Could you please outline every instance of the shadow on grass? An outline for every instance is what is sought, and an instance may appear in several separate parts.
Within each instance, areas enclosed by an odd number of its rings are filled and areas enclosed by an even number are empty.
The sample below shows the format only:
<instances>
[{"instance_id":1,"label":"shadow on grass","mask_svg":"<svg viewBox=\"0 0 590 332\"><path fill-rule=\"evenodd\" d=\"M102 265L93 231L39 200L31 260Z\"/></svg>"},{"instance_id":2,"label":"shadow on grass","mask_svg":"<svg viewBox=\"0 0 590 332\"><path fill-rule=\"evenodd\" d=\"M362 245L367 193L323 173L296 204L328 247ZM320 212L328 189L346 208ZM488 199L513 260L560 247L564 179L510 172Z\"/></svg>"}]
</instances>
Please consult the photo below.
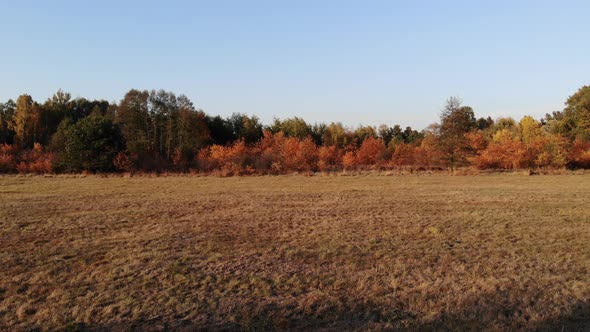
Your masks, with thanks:
<instances>
[{"instance_id":1,"label":"shadow on grass","mask_svg":"<svg viewBox=\"0 0 590 332\"><path fill-rule=\"evenodd\" d=\"M508 330L545 331L590 331L590 302L578 302L571 305L570 310L555 317L534 321L527 314L523 312L523 307L516 305L491 305L477 306L470 308L465 308L457 312L440 314L434 319L426 323L410 324L406 330L435 331L478 331L485 330L504 331Z\"/></svg>"},{"instance_id":2,"label":"shadow on grass","mask_svg":"<svg viewBox=\"0 0 590 332\"><path fill-rule=\"evenodd\" d=\"M385 310L377 305L371 304L350 303L351 307L341 304L334 300L328 300L315 308L311 307L310 310L301 311L293 307L280 307L274 304L262 306L245 307L231 312L233 319L225 318L219 313L209 313L207 322L195 322L180 319L174 320L167 317L151 320L122 321L104 325L96 325L81 323L70 326L67 330L74 331L192 331L206 330L239 331L297 330L362 330L380 328L393 329L402 318L402 313L393 308Z\"/></svg>"},{"instance_id":3,"label":"shadow on grass","mask_svg":"<svg viewBox=\"0 0 590 332\"><path fill-rule=\"evenodd\" d=\"M537 326L537 330L548 331L590 331L590 302L586 301L587 302L579 302L575 304L569 314L561 316L554 320L549 320L542 323Z\"/></svg>"},{"instance_id":4,"label":"shadow on grass","mask_svg":"<svg viewBox=\"0 0 590 332\"><path fill-rule=\"evenodd\" d=\"M178 331L213 330L236 331L297 330L389 330L412 331L445 331L516 330L549 331L590 331L590 302L579 302L572 305L569 311L559 316L541 321L532 322L519 304L495 304L491 302L494 297L488 297L483 304L465 308L453 313L441 313L427 322L422 321L420 317L409 315L393 310L386 312L376 305L354 305L354 310L343 308L320 315L293 311L290 314L288 308L268 307L255 316L245 317L231 321L220 318L201 323L184 320L169 320L165 317L153 320L122 321L100 326L81 323L69 326L66 330L75 331Z\"/></svg>"}]
</instances>

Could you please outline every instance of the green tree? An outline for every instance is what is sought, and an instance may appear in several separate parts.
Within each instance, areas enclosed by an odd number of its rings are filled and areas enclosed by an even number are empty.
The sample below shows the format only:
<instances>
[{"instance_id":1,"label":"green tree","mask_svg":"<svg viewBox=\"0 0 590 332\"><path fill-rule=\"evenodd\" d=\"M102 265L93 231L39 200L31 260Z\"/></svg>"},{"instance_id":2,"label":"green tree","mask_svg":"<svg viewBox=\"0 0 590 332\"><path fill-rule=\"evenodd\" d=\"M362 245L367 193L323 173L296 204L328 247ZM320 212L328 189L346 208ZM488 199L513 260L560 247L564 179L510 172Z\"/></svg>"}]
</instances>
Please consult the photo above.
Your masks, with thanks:
<instances>
[{"instance_id":1,"label":"green tree","mask_svg":"<svg viewBox=\"0 0 590 332\"><path fill-rule=\"evenodd\" d=\"M388 146L394 135L393 130L394 129L384 124L381 124L378 128L378 135L383 141L386 146Z\"/></svg>"},{"instance_id":2,"label":"green tree","mask_svg":"<svg viewBox=\"0 0 590 332\"><path fill-rule=\"evenodd\" d=\"M115 116L115 121L120 127L127 144L127 148L130 152L140 154L146 153L151 149L153 139L150 135L151 131L151 121L148 112L148 102L149 92L131 89L124 97L121 101Z\"/></svg>"},{"instance_id":3,"label":"green tree","mask_svg":"<svg viewBox=\"0 0 590 332\"><path fill-rule=\"evenodd\" d=\"M65 117L69 116L72 108L71 97L69 93L64 92L60 89L50 98L48 98L46 102L40 106L40 124L41 128L39 141L46 146L50 140L52 135L56 132L59 125Z\"/></svg>"},{"instance_id":4,"label":"green tree","mask_svg":"<svg viewBox=\"0 0 590 332\"><path fill-rule=\"evenodd\" d=\"M66 109L66 113L65 116L71 118L75 122L76 122L83 118L91 115L100 116L104 116L111 119L115 119L116 111L117 107L104 100L95 100L91 101L84 98L77 98L71 101Z\"/></svg>"},{"instance_id":5,"label":"green tree","mask_svg":"<svg viewBox=\"0 0 590 332\"><path fill-rule=\"evenodd\" d=\"M572 140L578 138L586 140L590 140L590 86L583 86L573 95L569 97L565 104L566 106L556 129L557 133L564 135Z\"/></svg>"},{"instance_id":6,"label":"green tree","mask_svg":"<svg viewBox=\"0 0 590 332\"><path fill-rule=\"evenodd\" d=\"M405 139L404 132L399 124L396 124L392 129L392 138L391 142L393 145L397 145L405 142Z\"/></svg>"},{"instance_id":7,"label":"green tree","mask_svg":"<svg viewBox=\"0 0 590 332\"><path fill-rule=\"evenodd\" d=\"M312 130L310 126L302 119L298 117L295 117L282 120L275 118L273 123L268 129L273 133L282 132L288 137L295 137L300 139L304 139L312 134Z\"/></svg>"},{"instance_id":8,"label":"green tree","mask_svg":"<svg viewBox=\"0 0 590 332\"><path fill-rule=\"evenodd\" d=\"M16 103L11 99L4 103L0 103L0 144L13 144L14 140L15 131L10 127L13 122L14 115L16 111Z\"/></svg>"},{"instance_id":9,"label":"green tree","mask_svg":"<svg viewBox=\"0 0 590 332\"><path fill-rule=\"evenodd\" d=\"M463 163L470 149L469 142L465 135L476 127L476 121L473 109L468 106L462 106L460 98L452 97L448 99L446 104L440 115L440 124L438 128L438 140L440 151L452 172L458 163Z\"/></svg>"},{"instance_id":10,"label":"green tree","mask_svg":"<svg viewBox=\"0 0 590 332\"><path fill-rule=\"evenodd\" d=\"M489 116L486 118L480 117L482 118L477 119L477 128L480 130L484 130L494 125L494 120L490 117Z\"/></svg>"},{"instance_id":11,"label":"green tree","mask_svg":"<svg viewBox=\"0 0 590 332\"><path fill-rule=\"evenodd\" d=\"M411 143L418 144L424 137L424 133L414 130L409 126L404 130L403 135L403 139L406 144L413 144Z\"/></svg>"},{"instance_id":12,"label":"green tree","mask_svg":"<svg viewBox=\"0 0 590 332\"><path fill-rule=\"evenodd\" d=\"M326 131L327 125L324 123L315 123L311 128L311 135L314 140L315 144L319 146L319 145L323 145L323 137Z\"/></svg>"},{"instance_id":13,"label":"green tree","mask_svg":"<svg viewBox=\"0 0 590 332\"><path fill-rule=\"evenodd\" d=\"M217 145L227 145L234 141L236 138L233 131L233 126L231 122L227 119L222 118L222 117L218 115L216 116L206 116L205 120L207 128L210 134L210 143Z\"/></svg>"},{"instance_id":14,"label":"green tree","mask_svg":"<svg viewBox=\"0 0 590 332\"><path fill-rule=\"evenodd\" d=\"M206 116L204 112L195 109L191 101L186 96L182 95L177 98L178 117L177 119L176 132L177 138L175 139L176 143L175 149L176 163L180 160L185 162L186 165L193 161L195 154L210 141L210 133L207 124Z\"/></svg>"},{"instance_id":15,"label":"green tree","mask_svg":"<svg viewBox=\"0 0 590 332\"><path fill-rule=\"evenodd\" d=\"M328 125L325 129L322 140L325 146L336 146L340 148L352 143L352 137L340 122L336 123L332 122L332 123Z\"/></svg>"},{"instance_id":16,"label":"green tree","mask_svg":"<svg viewBox=\"0 0 590 332\"><path fill-rule=\"evenodd\" d=\"M151 151L154 153L156 158L163 157L170 160L175 149L178 143L177 139L178 115L178 111L177 98L173 93L162 90L157 91L153 90L149 93L148 102L148 107L149 117L151 121L151 126L150 126L152 141Z\"/></svg>"},{"instance_id":17,"label":"green tree","mask_svg":"<svg viewBox=\"0 0 590 332\"><path fill-rule=\"evenodd\" d=\"M67 117L59 124L54 136L52 135L49 145L49 150L56 153L60 154L65 150L66 144L67 135L67 131L74 123L71 118Z\"/></svg>"},{"instance_id":18,"label":"green tree","mask_svg":"<svg viewBox=\"0 0 590 332\"><path fill-rule=\"evenodd\" d=\"M124 149L124 138L118 125L111 120L101 116L90 116L81 120L74 124L60 126L60 135L63 135L64 144L64 148L57 166L63 171L76 172L83 170L94 171L114 171L113 160L118 153Z\"/></svg>"},{"instance_id":19,"label":"green tree","mask_svg":"<svg viewBox=\"0 0 590 332\"><path fill-rule=\"evenodd\" d=\"M257 116L249 116L245 114L238 113L234 113L229 120L232 126L234 136L238 139L242 139L248 144L252 144L259 141L263 136L263 127L259 120Z\"/></svg>"},{"instance_id":20,"label":"green tree","mask_svg":"<svg viewBox=\"0 0 590 332\"><path fill-rule=\"evenodd\" d=\"M360 146L366 139L371 138L377 138L377 133L374 127L370 126L359 126L354 132L354 138L353 138L357 143Z\"/></svg>"}]
</instances>

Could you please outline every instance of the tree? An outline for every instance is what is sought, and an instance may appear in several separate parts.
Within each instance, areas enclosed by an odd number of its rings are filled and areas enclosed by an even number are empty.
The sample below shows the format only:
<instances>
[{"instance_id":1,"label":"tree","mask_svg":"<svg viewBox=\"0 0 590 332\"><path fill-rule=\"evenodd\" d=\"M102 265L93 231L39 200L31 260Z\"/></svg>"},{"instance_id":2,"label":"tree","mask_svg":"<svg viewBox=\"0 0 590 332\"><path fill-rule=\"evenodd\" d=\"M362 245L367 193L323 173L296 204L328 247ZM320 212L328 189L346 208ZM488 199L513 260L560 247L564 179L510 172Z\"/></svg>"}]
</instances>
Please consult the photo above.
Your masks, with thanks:
<instances>
[{"instance_id":1,"label":"tree","mask_svg":"<svg viewBox=\"0 0 590 332\"><path fill-rule=\"evenodd\" d=\"M16 171L17 159L17 147L14 145L4 144L0 144L0 172L5 173L10 173Z\"/></svg>"},{"instance_id":2,"label":"tree","mask_svg":"<svg viewBox=\"0 0 590 332\"><path fill-rule=\"evenodd\" d=\"M25 94L0 105L0 172L38 172L87 170L96 171L125 170L161 171L165 170L186 171L196 167L207 172L217 169L223 174L250 174L254 172L276 174L288 171L327 171L341 169L349 170L365 165L381 165L386 162L399 167L409 166L421 169L440 169L446 167L453 171L459 166L471 163L480 168L499 168L504 169L527 168L590 167L590 86L584 86L568 98L563 111L555 111L538 120L526 115L518 122L511 118L501 118L494 121L489 117L476 119L472 107L464 106L457 97L449 97L440 115L440 122L420 131L398 125L389 126L348 128L339 122L309 125L300 117L277 119L265 129L256 116L234 113L231 117L209 116L199 109L185 96L162 90L129 90L117 105L103 100L72 99L69 93L59 90L41 105Z\"/></svg>"},{"instance_id":3,"label":"tree","mask_svg":"<svg viewBox=\"0 0 590 332\"><path fill-rule=\"evenodd\" d=\"M342 161L344 170L352 170L356 167L357 163L356 154L352 151L347 151L342 157Z\"/></svg>"},{"instance_id":4,"label":"tree","mask_svg":"<svg viewBox=\"0 0 590 332\"><path fill-rule=\"evenodd\" d=\"M511 131L512 131L515 135L518 130L516 121L512 118L510 117L506 117L504 118L500 118L495 121L494 125L485 130L485 131L488 135L489 138L494 137L495 133L504 129Z\"/></svg>"},{"instance_id":5,"label":"tree","mask_svg":"<svg viewBox=\"0 0 590 332\"><path fill-rule=\"evenodd\" d=\"M176 144L174 147L175 155L175 164L179 164L179 162L185 166L190 166L197 151L206 146L210 139L210 135L206 120L206 115L201 110L195 110L192 103L186 96L182 95L177 98L178 115L176 128L176 132L171 132L170 136L177 136L175 140Z\"/></svg>"},{"instance_id":6,"label":"tree","mask_svg":"<svg viewBox=\"0 0 590 332\"><path fill-rule=\"evenodd\" d=\"M176 142L174 133L176 129L178 114L178 108L176 104L176 97L173 93L162 90L152 90L149 95L148 100L148 113L151 124L150 128L151 132L150 136L152 137L150 150L154 158L159 159L163 158L167 160L171 160Z\"/></svg>"},{"instance_id":7,"label":"tree","mask_svg":"<svg viewBox=\"0 0 590 332\"><path fill-rule=\"evenodd\" d=\"M242 126L238 134L238 138L242 139L248 144L252 144L260 140L262 136L262 125L259 120L257 116L250 116L244 115L242 118Z\"/></svg>"},{"instance_id":8,"label":"tree","mask_svg":"<svg viewBox=\"0 0 590 332\"><path fill-rule=\"evenodd\" d=\"M339 152L336 146L321 146L318 150L318 167L322 172L330 171L334 171L336 168L339 161Z\"/></svg>"},{"instance_id":9,"label":"tree","mask_svg":"<svg viewBox=\"0 0 590 332\"><path fill-rule=\"evenodd\" d=\"M378 135L383 141L386 147L387 146L388 146L394 135L393 132L393 128L389 127L385 124L381 124L378 128Z\"/></svg>"},{"instance_id":10,"label":"tree","mask_svg":"<svg viewBox=\"0 0 590 332\"><path fill-rule=\"evenodd\" d=\"M37 103L35 103L30 95L25 94L18 97L16 104L16 110L10 127L15 131L15 140L21 148L32 148L34 143L37 142L40 116L39 115L39 107Z\"/></svg>"},{"instance_id":11,"label":"tree","mask_svg":"<svg viewBox=\"0 0 590 332\"><path fill-rule=\"evenodd\" d=\"M97 116L102 116L106 117L110 119L115 119L118 109L117 105L111 105L108 101L102 100L95 100L91 101L84 98L76 98L68 103L65 109L66 112L65 117L71 118L75 122L76 122L88 116L94 115Z\"/></svg>"},{"instance_id":12,"label":"tree","mask_svg":"<svg viewBox=\"0 0 590 332\"><path fill-rule=\"evenodd\" d=\"M354 135L353 139L356 143L357 145L361 145L366 139L373 138L373 139L377 137L377 133L374 127L370 126L360 126L354 131Z\"/></svg>"},{"instance_id":13,"label":"tree","mask_svg":"<svg viewBox=\"0 0 590 332\"><path fill-rule=\"evenodd\" d=\"M377 139L373 137L369 137L363 141L363 142L357 153L357 162L362 165L375 165L380 163L383 159L386 147L384 143L381 139Z\"/></svg>"},{"instance_id":14,"label":"tree","mask_svg":"<svg viewBox=\"0 0 590 332\"><path fill-rule=\"evenodd\" d=\"M0 144L12 144L14 141L15 132L11 127L16 109L16 103L11 99L4 103L0 103Z\"/></svg>"},{"instance_id":15,"label":"tree","mask_svg":"<svg viewBox=\"0 0 590 332\"><path fill-rule=\"evenodd\" d=\"M397 167L400 168L403 166L411 166L415 164L416 147L405 143L402 143L395 146L395 149L392 156L392 160Z\"/></svg>"},{"instance_id":16,"label":"tree","mask_svg":"<svg viewBox=\"0 0 590 332\"><path fill-rule=\"evenodd\" d=\"M424 137L421 141L418 149L416 149L416 154L413 159L414 159L414 164L424 168L428 168L441 167L441 163L444 159L443 153L441 152L438 134L438 125L436 124L431 125L425 130Z\"/></svg>"},{"instance_id":17,"label":"tree","mask_svg":"<svg viewBox=\"0 0 590 332\"><path fill-rule=\"evenodd\" d=\"M570 150L568 158L568 167L573 168L590 168L590 142L580 139L576 139L573 143L572 147Z\"/></svg>"},{"instance_id":18,"label":"tree","mask_svg":"<svg viewBox=\"0 0 590 332\"><path fill-rule=\"evenodd\" d=\"M397 145L404 143L409 144L419 144L422 139L424 138L424 134L416 130L414 130L408 125L403 131L402 128L398 123L394 127L390 128L386 131L384 126L384 131L380 131L380 136L383 138L388 136L389 140L384 139L384 142L389 149L393 151Z\"/></svg>"},{"instance_id":19,"label":"tree","mask_svg":"<svg viewBox=\"0 0 590 332\"><path fill-rule=\"evenodd\" d=\"M399 124L396 124L392 129L392 141L394 145L400 144L405 142L404 132Z\"/></svg>"},{"instance_id":20,"label":"tree","mask_svg":"<svg viewBox=\"0 0 590 332\"><path fill-rule=\"evenodd\" d=\"M490 117L489 116L486 118L480 117L482 118L477 119L477 128L480 130L484 130L494 125L494 120Z\"/></svg>"},{"instance_id":21,"label":"tree","mask_svg":"<svg viewBox=\"0 0 590 332\"><path fill-rule=\"evenodd\" d=\"M218 115L216 116L206 116L206 119L205 119L208 130L210 134L210 143L217 145L225 145L229 144L234 141L236 137L233 132L233 128L232 124L229 120L225 119Z\"/></svg>"},{"instance_id":22,"label":"tree","mask_svg":"<svg viewBox=\"0 0 590 332\"><path fill-rule=\"evenodd\" d=\"M348 144L352 142L352 137L347 131L341 123L335 123L333 122L325 128L322 139L324 145L329 146L333 145L341 148Z\"/></svg>"},{"instance_id":23,"label":"tree","mask_svg":"<svg viewBox=\"0 0 590 332\"><path fill-rule=\"evenodd\" d=\"M226 176L233 175L240 175L248 168L251 161L250 152L244 140L241 139L236 141L230 146L213 145L202 150L199 154L199 160L202 164L200 165L207 165L211 168L216 168L222 171L222 175Z\"/></svg>"},{"instance_id":24,"label":"tree","mask_svg":"<svg viewBox=\"0 0 590 332\"><path fill-rule=\"evenodd\" d=\"M410 144L414 143L415 144L419 144L420 141L424 138L424 134L416 130L413 130L409 125L404 131L403 135L404 141L405 143Z\"/></svg>"},{"instance_id":25,"label":"tree","mask_svg":"<svg viewBox=\"0 0 590 332\"><path fill-rule=\"evenodd\" d=\"M469 151L469 143L465 135L476 127L476 122L474 113L472 108L468 106L462 106L460 98L452 97L448 99L440 117L440 125L438 129L439 146L449 167L453 172L457 163L461 163L465 161Z\"/></svg>"},{"instance_id":26,"label":"tree","mask_svg":"<svg viewBox=\"0 0 590 332\"><path fill-rule=\"evenodd\" d=\"M283 165L287 170L294 171L299 169L301 162L298 157L300 153L300 140L294 137L288 137L283 143L281 150L281 160L283 161Z\"/></svg>"},{"instance_id":27,"label":"tree","mask_svg":"<svg viewBox=\"0 0 590 332\"><path fill-rule=\"evenodd\" d=\"M259 141L252 151L256 156L255 166L260 171L267 172L271 171L274 175L280 173L283 169L285 163L283 159L282 153L286 138L282 131L275 133L265 130L263 134L263 138Z\"/></svg>"},{"instance_id":28,"label":"tree","mask_svg":"<svg viewBox=\"0 0 590 332\"><path fill-rule=\"evenodd\" d=\"M151 121L148 112L148 101L149 93L146 91L141 91L133 89L126 93L119 106L115 117L115 121L120 127L126 142L128 151L140 154L149 152L152 145L152 138L150 134Z\"/></svg>"},{"instance_id":29,"label":"tree","mask_svg":"<svg viewBox=\"0 0 590 332\"><path fill-rule=\"evenodd\" d=\"M310 126L302 119L298 117L294 117L288 119L282 120L275 118L273 124L269 128L270 131L274 133L280 132L284 132L286 136L291 137L295 137L300 139L304 139L312 134L311 126Z\"/></svg>"},{"instance_id":30,"label":"tree","mask_svg":"<svg viewBox=\"0 0 590 332\"><path fill-rule=\"evenodd\" d=\"M94 171L102 171L106 172L115 170L113 162L118 153L124 149L124 139L119 126L109 119L99 116L91 116L83 119L76 123L63 128L65 140L65 146L61 156L59 166L63 171L76 172L83 170Z\"/></svg>"},{"instance_id":31,"label":"tree","mask_svg":"<svg viewBox=\"0 0 590 332\"><path fill-rule=\"evenodd\" d=\"M133 156L141 168L149 170L162 170L172 165L178 170L186 170L191 167L196 153L211 141L211 137L207 117L201 110L197 110L189 98L183 95L177 96L173 93L163 90L142 91L136 90L130 90L121 102L116 111L115 121L120 125L127 144L128 156ZM222 120L222 127L227 124Z\"/></svg>"},{"instance_id":32,"label":"tree","mask_svg":"<svg viewBox=\"0 0 590 332\"><path fill-rule=\"evenodd\" d=\"M532 150L534 153L532 163L535 167L544 168L561 168L567 165L567 148L566 150L567 141L562 135L544 135L536 138L534 142L533 141L534 146Z\"/></svg>"},{"instance_id":33,"label":"tree","mask_svg":"<svg viewBox=\"0 0 590 332\"><path fill-rule=\"evenodd\" d=\"M572 140L578 138L586 140L590 140L590 86L583 86L573 95L569 97L565 104L566 105L557 129L557 132L564 135Z\"/></svg>"},{"instance_id":34,"label":"tree","mask_svg":"<svg viewBox=\"0 0 590 332\"><path fill-rule=\"evenodd\" d=\"M263 134L263 127L259 120L256 116L250 116L243 114L238 113L234 113L229 120L232 126L234 136L238 139L243 139L246 144L252 144L258 141L262 138Z\"/></svg>"},{"instance_id":35,"label":"tree","mask_svg":"<svg viewBox=\"0 0 590 332\"><path fill-rule=\"evenodd\" d=\"M73 108L73 104L71 100L71 94L64 92L60 89L50 98L48 98L46 102L40 106L40 124L41 128L39 141L47 145L50 141L52 136L56 132L59 125L64 118L68 117L72 118L74 116Z\"/></svg>"},{"instance_id":36,"label":"tree","mask_svg":"<svg viewBox=\"0 0 590 332\"><path fill-rule=\"evenodd\" d=\"M30 173L41 174L50 173L53 171L53 167L54 155L51 153L46 153L44 150L42 145L38 143L34 143L33 149L27 150L21 153L20 158L20 162L16 167L19 173Z\"/></svg>"},{"instance_id":37,"label":"tree","mask_svg":"<svg viewBox=\"0 0 590 332\"><path fill-rule=\"evenodd\" d=\"M519 123L520 135L523 142L527 144L533 141L542 135L541 127L541 123L536 120L530 116L524 116Z\"/></svg>"},{"instance_id":38,"label":"tree","mask_svg":"<svg viewBox=\"0 0 590 332\"><path fill-rule=\"evenodd\" d=\"M474 158L474 162L477 167L481 169L486 169L490 168L495 169L515 169L527 167L527 151L524 145L513 133L510 129L505 128L495 133L492 141L479 155Z\"/></svg>"},{"instance_id":39,"label":"tree","mask_svg":"<svg viewBox=\"0 0 590 332\"><path fill-rule=\"evenodd\" d=\"M55 133L52 137L49 145L49 149L54 152L58 153L64 151L66 146L67 132L70 127L74 124L73 120L71 118L67 117L60 123Z\"/></svg>"},{"instance_id":40,"label":"tree","mask_svg":"<svg viewBox=\"0 0 590 332\"><path fill-rule=\"evenodd\" d=\"M311 137L307 137L299 141L299 148L296 157L298 164L298 170L307 172L308 174L315 170L317 165L318 159L318 151L317 147L315 143Z\"/></svg>"},{"instance_id":41,"label":"tree","mask_svg":"<svg viewBox=\"0 0 590 332\"><path fill-rule=\"evenodd\" d=\"M327 126L325 123L317 123L312 126L311 127L311 135L314 140L314 141L318 146L324 144L323 139Z\"/></svg>"}]
</instances>

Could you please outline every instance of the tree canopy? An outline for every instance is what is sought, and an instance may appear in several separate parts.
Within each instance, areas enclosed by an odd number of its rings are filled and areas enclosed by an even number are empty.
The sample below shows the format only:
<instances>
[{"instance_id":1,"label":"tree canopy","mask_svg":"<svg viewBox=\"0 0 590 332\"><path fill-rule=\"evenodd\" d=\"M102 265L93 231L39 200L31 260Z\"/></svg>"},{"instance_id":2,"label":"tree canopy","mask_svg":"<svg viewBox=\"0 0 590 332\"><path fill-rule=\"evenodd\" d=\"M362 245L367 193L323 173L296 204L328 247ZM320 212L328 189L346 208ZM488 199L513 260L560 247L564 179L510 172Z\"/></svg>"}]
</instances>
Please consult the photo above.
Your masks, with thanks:
<instances>
[{"instance_id":1,"label":"tree canopy","mask_svg":"<svg viewBox=\"0 0 590 332\"><path fill-rule=\"evenodd\" d=\"M175 171L218 172L229 174L304 172L367 169L448 169L453 171L459 167L474 167L482 169L497 169L590 167L590 86L585 86L566 99L563 110L557 110L541 119L526 116L519 120L508 118L476 117L474 109L455 97L447 99L437 122L421 131L396 123L350 128L337 121L311 124L299 117L276 119L266 126L254 115L237 112L228 117L208 114L196 107L188 97L163 90L129 90L119 102L73 98L70 93L59 90L44 102L39 104L27 93L0 104L0 172L48 172Z\"/></svg>"}]
</instances>

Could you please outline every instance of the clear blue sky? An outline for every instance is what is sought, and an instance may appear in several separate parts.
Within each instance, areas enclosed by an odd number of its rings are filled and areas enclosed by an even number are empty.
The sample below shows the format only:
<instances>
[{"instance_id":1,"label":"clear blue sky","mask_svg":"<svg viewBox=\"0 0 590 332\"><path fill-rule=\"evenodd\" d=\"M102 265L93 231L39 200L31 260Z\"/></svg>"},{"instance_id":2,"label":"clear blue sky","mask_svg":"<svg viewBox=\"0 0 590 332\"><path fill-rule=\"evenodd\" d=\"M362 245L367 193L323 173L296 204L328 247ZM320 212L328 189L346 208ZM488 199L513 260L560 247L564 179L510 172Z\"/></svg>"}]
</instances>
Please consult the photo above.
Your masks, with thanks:
<instances>
[{"instance_id":1,"label":"clear blue sky","mask_svg":"<svg viewBox=\"0 0 590 332\"><path fill-rule=\"evenodd\" d=\"M459 96L475 109L477 116L521 116L527 113L539 118L548 111L561 109L566 98L583 85L590 84L589 1L254 1L33 1L19 0L0 3L0 99L4 101L26 92L42 102L60 88L77 96L119 101L130 88L167 90L185 94L199 107L212 114L229 115L233 112L256 114L267 124L276 117L301 116L309 122L339 120L349 126L399 123L421 129L435 121L447 96Z\"/></svg>"}]
</instances>

